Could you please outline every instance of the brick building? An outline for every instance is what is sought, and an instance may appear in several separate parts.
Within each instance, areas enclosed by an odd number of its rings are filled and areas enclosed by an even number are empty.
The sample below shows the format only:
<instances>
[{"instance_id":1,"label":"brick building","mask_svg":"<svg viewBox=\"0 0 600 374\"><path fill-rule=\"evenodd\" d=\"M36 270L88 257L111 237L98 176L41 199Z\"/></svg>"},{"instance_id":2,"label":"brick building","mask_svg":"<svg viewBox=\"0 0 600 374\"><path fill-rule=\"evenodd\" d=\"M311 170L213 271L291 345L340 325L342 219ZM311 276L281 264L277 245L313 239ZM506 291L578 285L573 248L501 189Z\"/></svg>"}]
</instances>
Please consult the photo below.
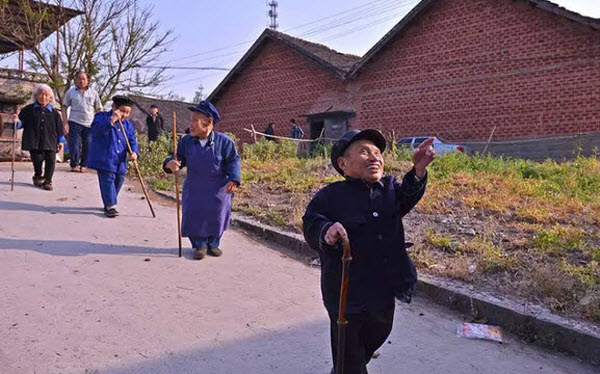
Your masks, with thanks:
<instances>
[{"instance_id":1,"label":"brick building","mask_svg":"<svg viewBox=\"0 0 600 374\"><path fill-rule=\"evenodd\" d=\"M163 118L165 131L171 133L173 128L173 112L176 112L177 132L182 135L189 126L190 114L188 107L196 105L181 101L166 100L137 95L130 95L135 103L129 118L138 133L142 133L147 134L148 131L146 123L146 119L149 114L150 106L153 104L157 106L160 114Z\"/></svg>"},{"instance_id":2,"label":"brick building","mask_svg":"<svg viewBox=\"0 0 600 374\"><path fill-rule=\"evenodd\" d=\"M223 114L222 128L235 133L247 142L251 138L241 129L253 123L259 131L270 121L277 123L276 134L287 135L289 117L306 117L305 131L312 132L328 120L344 128L373 126L389 134L393 129L397 137L415 135L435 135L453 142L485 141L494 131L494 140L506 141L541 137L600 133L600 20L582 16L544 0L423 0L361 58L340 54L325 47L267 29L210 96ZM331 59L318 59L312 51L321 51Z\"/></svg>"}]
</instances>

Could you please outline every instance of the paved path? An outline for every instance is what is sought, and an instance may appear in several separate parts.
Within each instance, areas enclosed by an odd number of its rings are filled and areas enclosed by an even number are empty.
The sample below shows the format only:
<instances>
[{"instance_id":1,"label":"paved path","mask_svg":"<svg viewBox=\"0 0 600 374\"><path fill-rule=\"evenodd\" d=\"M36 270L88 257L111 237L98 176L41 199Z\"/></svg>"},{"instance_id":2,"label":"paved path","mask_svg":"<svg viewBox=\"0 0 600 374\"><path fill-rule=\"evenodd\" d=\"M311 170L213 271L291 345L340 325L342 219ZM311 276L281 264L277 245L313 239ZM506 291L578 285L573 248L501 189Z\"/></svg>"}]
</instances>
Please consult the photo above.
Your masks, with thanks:
<instances>
[{"instance_id":1,"label":"paved path","mask_svg":"<svg viewBox=\"0 0 600 374\"><path fill-rule=\"evenodd\" d=\"M223 243L224 257L193 261L187 244L184 258L177 258L173 207L155 202L156 219L152 219L142 194L123 190L119 207L122 215L115 219L105 218L100 211L100 198L95 174L69 173L63 163L58 168L52 193L30 186L31 166L20 164L15 192L9 191L10 164L2 163L0 167L0 374L39 373L89 374L212 373L327 373L330 366L328 342L328 321L320 300L318 270L291 259L283 251L267 246L233 230L226 232ZM485 373L516 373L589 374L598 371L575 360L521 344L509 337L506 344L460 339L454 335L460 317L421 298L409 306L398 306L394 330L389 341L380 351L382 356L370 364L370 373L454 374Z\"/></svg>"}]
</instances>

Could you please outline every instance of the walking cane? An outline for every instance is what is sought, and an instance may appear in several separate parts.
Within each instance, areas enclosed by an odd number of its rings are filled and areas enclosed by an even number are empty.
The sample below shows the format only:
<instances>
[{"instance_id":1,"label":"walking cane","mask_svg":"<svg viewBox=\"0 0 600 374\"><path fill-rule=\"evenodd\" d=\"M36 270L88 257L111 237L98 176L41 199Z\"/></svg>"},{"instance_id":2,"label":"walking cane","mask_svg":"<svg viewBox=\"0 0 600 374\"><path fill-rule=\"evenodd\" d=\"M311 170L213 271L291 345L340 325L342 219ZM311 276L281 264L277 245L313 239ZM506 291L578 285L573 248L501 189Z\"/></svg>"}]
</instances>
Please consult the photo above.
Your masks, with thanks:
<instances>
[{"instance_id":1,"label":"walking cane","mask_svg":"<svg viewBox=\"0 0 600 374\"><path fill-rule=\"evenodd\" d=\"M342 240L343 249L342 262L342 276L340 294L338 318L337 322L338 328L338 335L336 365L336 374L343 374L344 370L345 340L346 335L345 333L348 322L346 318L346 306L349 278L349 266L352 259L351 254L351 249L349 241L347 237L343 237Z\"/></svg>"},{"instance_id":2,"label":"walking cane","mask_svg":"<svg viewBox=\"0 0 600 374\"><path fill-rule=\"evenodd\" d=\"M142 177L137 163L137 160L132 160L135 169L142 188L144 194L147 201L153 217L154 218L156 217L150 200ZM132 150L122 122L119 118L118 122L119 122L121 129L121 130L125 139L129 154L130 153L131 154L135 153Z\"/></svg>"},{"instance_id":3,"label":"walking cane","mask_svg":"<svg viewBox=\"0 0 600 374\"><path fill-rule=\"evenodd\" d=\"M179 257L183 256L182 255L182 244L181 227L180 208L179 189L178 176L179 178L178 172L174 172L174 178L176 198L177 214L177 223L178 237L179 253ZM173 112L173 128L172 132L173 152L173 159L177 161L177 135L176 118L176 114L177 113Z\"/></svg>"},{"instance_id":4,"label":"walking cane","mask_svg":"<svg viewBox=\"0 0 600 374\"><path fill-rule=\"evenodd\" d=\"M14 122L13 132L12 153L11 174L11 191L15 191L14 190L15 168L14 168L16 152L16 139L17 125L18 123L15 119Z\"/></svg>"}]
</instances>

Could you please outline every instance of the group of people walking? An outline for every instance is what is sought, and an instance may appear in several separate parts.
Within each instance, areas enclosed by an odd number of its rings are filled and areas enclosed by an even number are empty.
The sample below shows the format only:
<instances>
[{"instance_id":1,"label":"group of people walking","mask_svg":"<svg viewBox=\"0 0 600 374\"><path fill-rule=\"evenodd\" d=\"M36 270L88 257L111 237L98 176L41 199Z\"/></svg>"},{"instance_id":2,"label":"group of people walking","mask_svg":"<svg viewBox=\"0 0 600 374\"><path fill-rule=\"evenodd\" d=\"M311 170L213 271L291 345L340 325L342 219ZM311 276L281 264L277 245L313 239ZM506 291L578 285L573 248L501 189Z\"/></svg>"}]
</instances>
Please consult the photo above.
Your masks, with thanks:
<instances>
[{"instance_id":1,"label":"group of people walking","mask_svg":"<svg viewBox=\"0 0 600 374\"><path fill-rule=\"evenodd\" d=\"M307 206L303 219L304 238L319 255L321 262L321 288L324 304L330 318L331 343L334 372L357 374L367 373L367 365L373 354L386 340L392 328L396 299L409 303L417 280L416 269L407 252L402 219L423 197L427 181L427 167L434 160L433 138L422 143L413 153L413 167L400 181L392 176L384 176L384 160L382 155L386 148L386 140L379 131L354 129L346 132L332 147L331 164L344 180L327 185L317 192ZM23 108L18 116L19 126L24 128L23 149L30 151L34 169L33 184L51 191L56 152L62 148L66 127L70 136L71 170L85 172L88 167L97 171L104 212L107 217L116 217L118 194L124 182L129 160L137 160L138 146L133 125L128 121L134 102L127 96L113 96L111 111L100 111L102 105L96 93L87 88L88 76L81 72L77 77L75 86L68 91L64 103L72 110L67 122L65 110L62 117L50 103L54 101L51 88L42 84L33 92L31 104ZM163 168L166 173L176 173L187 166L187 173L182 196L182 236L189 238L196 259L203 259L206 255L221 256L223 252L220 244L224 231L229 227L233 194L242 183L240 159L233 140L214 128L222 118L216 107L208 101L190 107L189 131L179 140L177 152L164 159ZM346 308L347 322L344 335L345 350L342 358L337 356L339 303L342 274L342 241L349 242L352 252ZM151 136L155 139L163 127L163 120L152 107L147 123L153 128ZM292 121L292 137L302 137L296 122Z\"/></svg>"}]
</instances>

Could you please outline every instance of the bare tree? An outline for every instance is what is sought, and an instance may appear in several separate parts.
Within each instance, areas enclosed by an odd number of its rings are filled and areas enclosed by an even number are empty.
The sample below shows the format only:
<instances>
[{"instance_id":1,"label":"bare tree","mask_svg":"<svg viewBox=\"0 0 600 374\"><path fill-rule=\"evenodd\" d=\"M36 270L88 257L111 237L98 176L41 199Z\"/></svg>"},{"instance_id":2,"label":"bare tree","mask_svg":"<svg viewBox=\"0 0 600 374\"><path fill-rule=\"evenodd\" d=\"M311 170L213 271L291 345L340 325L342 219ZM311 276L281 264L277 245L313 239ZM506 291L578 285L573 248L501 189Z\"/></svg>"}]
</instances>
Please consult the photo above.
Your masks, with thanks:
<instances>
[{"instance_id":1,"label":"bare tree","mask_svg":"<svg viewBox=\"0 0 600 374\"><path fill-rule=\"evenodd\" d=\"M30 0L0 0L0 19L25 19L27 22L17 22L13 25L5 25L1 30L11 30L8 36L6 31L0 36L21 45L31 45L30 51L32 58L27 61L28 66L34 70L48 75L60 101L66 91L72 84L77 71L85 69L103 101L109 100L112 95L119 91L138 93L150 91L168 78L164 69L144 69L143 66L155 61L167 51L168 45L173 41L172 30L162 31L153 16L153 6L141 6L138 0L49 0L42 4L46 6L32 6ZM65 7L78 9L82 14L64 25L56 41L56 37L45 39L44 28L62 24L68 11ZM57 43L60 49L58 62L56 58ZM21 9L20 18L14 17L19 8ZM16 3L19 7L10 7L11 3Z\"/></svg>"},{"instance_id":2,"label":"bare tree","mask_svg":"<svg viewBox=\"0 0 600 374\"><path fill-rule=\"evenodd\" d=\"M192 101L194 103L198 103L206 98L206 96L204 93L204 88L202 84L200 84L195 92L195 95Z\"/></svg>"},{"instance_id":3,"label":"bare tree","mask_svg":"<svg viewBox=\"0 0 600 374\"><path fill-rule=\"evenodd\" d=\"M174 91L170 91L166 96L163 96L165 100L175 101L179 101L186 102L186 100L185 96L179 94Z\"/></svg>"}]
</instances>

